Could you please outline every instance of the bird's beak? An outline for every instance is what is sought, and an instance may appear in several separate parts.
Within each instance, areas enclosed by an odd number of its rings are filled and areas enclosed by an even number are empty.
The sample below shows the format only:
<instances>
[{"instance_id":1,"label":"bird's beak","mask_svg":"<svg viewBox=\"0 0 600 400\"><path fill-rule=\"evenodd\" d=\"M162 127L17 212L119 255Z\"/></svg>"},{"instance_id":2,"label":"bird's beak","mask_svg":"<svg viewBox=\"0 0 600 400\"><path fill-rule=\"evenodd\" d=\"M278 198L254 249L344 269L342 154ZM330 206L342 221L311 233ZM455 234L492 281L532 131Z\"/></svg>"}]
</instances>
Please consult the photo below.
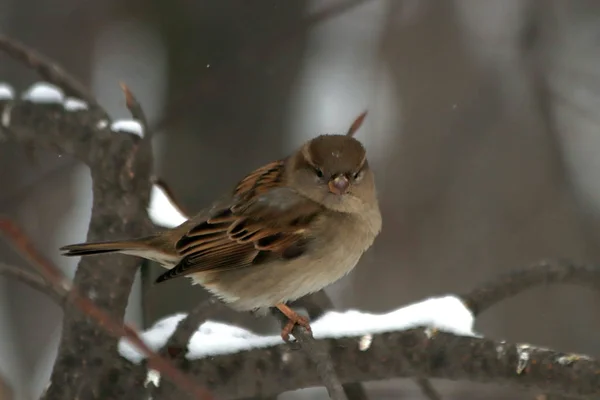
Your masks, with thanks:
<instances>
[{"instance_id":1,"label":"bird's beak","mask_svg":"<svg viewBox=\"0 0 600 400\"><path fill-rule=\"evenodd\" d=\"M349 187L350 183L347 177L343 175L338 175L329 181L328 185L330 192L337 195L341 195L345 193Z\"/></svg>"}]
</instances>

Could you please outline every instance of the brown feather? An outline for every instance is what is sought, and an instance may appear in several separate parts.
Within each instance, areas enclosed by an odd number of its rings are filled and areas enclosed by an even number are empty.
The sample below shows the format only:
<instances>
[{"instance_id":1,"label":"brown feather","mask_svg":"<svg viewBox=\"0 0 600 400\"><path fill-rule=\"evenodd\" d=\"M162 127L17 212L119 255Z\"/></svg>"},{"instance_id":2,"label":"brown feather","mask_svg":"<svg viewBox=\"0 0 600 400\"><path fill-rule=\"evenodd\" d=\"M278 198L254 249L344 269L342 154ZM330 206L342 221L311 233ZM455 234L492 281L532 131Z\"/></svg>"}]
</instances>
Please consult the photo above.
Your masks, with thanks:
<instances>
[{"instance_id":1,"label":"brown feather","mask_svg":"<svg viewBox=\"0 0 600 400\"><path fill-rule=\"evenodd\" d=\"M309 222L323 209L320 205L300 195L292 189L283 186L284 161L276 161L257 169L243 179L234 190L234 200L228 205L216 210L205 220L191 227L177 242L175 247L182 260L173 268L160 276L156 282L161 282L175 278L201 272L220 271L242 268L263 263L276 257L284 258L299 257L310 241Z\"/></svg>"}]
</instances>

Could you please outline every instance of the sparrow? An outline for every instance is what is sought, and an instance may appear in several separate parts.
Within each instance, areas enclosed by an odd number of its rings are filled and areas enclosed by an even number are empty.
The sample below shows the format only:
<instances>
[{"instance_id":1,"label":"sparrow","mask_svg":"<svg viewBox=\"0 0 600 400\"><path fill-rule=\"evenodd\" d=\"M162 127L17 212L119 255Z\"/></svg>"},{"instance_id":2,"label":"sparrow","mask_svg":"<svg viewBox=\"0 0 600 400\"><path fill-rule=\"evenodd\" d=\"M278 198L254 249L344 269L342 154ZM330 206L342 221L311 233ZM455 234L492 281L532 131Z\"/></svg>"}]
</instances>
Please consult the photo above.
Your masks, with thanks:
<instances>
[{"instance_id":1,"label":"sparrow","mask_svg":"<svg viewBox=\"0 0 600 400\"><path fill-rule=\"evenodd\" d=\"M258 168L239 181L234 190L207 208L178 226L146 237L114 241L73 244L61 248L64 256L83 256L112 253L120 253L155 261L167 269L155 282L163 282L186 275L235 310L259 312L275 307L287 317L288 321L281 331L282 339L287 342L294 325L301 325L310 332L309 320L288 307L286 303L322 289L338 280L353 270L364 252L370 248L381 229L382 225L373 172L370 168L363 145L352 136L366 116L364 112L345 134L320 135L305 143L291 155Z\"/></svg>"}]
</instances>

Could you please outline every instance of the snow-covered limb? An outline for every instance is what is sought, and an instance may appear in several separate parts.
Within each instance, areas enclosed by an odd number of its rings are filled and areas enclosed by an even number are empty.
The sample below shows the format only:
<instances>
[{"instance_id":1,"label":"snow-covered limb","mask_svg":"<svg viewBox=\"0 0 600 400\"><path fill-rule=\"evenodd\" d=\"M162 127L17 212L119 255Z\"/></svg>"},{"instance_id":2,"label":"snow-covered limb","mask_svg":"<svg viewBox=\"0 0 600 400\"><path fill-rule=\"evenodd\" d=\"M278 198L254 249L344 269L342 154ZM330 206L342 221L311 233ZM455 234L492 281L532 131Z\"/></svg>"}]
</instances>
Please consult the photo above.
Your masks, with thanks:
<instances>
[{"instance_id":1,"label":"snow-covered limb","mask_svg":"<svg viewBox=\"0 0 600 400\"><path fill-rule=\"evenodd\" d=\"M294 332L301 344L302 348L319 372L321 383L325 385L332 399L343 398L358 398L352 394L364 392L360 384L350 384L342 385L335 371L335 366L328 352L319 341L313 339L324 338L347 337L360 335L359 347L361 351L368 351L374 334L389 331L407 329L418 326L428 326L426 334L433 335L439 330L449 331L467 335L474 335L472 330L474 319L470 311L461 300L454 296L447 296L439 298L433 298L401 308L392 312L378 315L351 310L344 312L328 312L311 324L314 338L303 332ZM280 335L262 336L238 327L206 320L192 336L189 344L187 358L194 359L265 347L283 343ZM189 321L184 313L158 321L150 330L141 335L144 341L156 351L163 349L172 341L174 332L179 332L181 321ZM121 354L135 362L139 362L143 357L123 339L120 344ZM419 386L431 386L426 379L421 379ZM206 318L207 311L204 306L199 313Z\"/></svg>"},{"instance_id":2,"label":"snow-covered limb","mask_svg":"<svg viewBox=\"0 0 600 400\"><path fill-rule=\"evenodd\" d=\"M523 388L534 388L540 392L577 397L600 396L600 363L586 356L575 354L566 354L526 344L515 344L478 337L472 330L473 317L500 301L535 286L556 283L580 284L598 289L600 285L600 267L592 265L578 265L568 262L543 262L505 274L459 297L449 296L431 299L382 315L360 314L358 324L347 327L345 317L354 313L328 313L312 325L319 342L327 345L336 368L336 372L342 382L355 382L415 376L481 382L504 383ZM260 336L237 327L211 322L204 325L192 340L187 361L180 360L181 367L200 377L217 397L233 398L249 393L258 396L268 396L295 389L319 385L320 379L314 370L305 368L310 364L310 357L303 352L292 350L275 336ZM183 315L179 315L163 321L147 332L150 347L161 345ZM384 333L368 333L355 326L364 322L370 325L364 328ZM196 348L198 338L206 339L204 347ZM128 352L127 356L137 361L140 357ZM327 326L337 320L337 325L330 331ZM218 373L224 370L231 374L226 378ZM410 329L388 332L395 324L398 329ZM127 352L125 344L121 343L121 353ZM233 346L241 352L230 353ZM461 335L444 332L451 329ZM431 329L437 323L442 329ZM329 335L341 338L324 338ZM243 337L248 342L241 345ZM351 333L356 336L343 337Z\"/></svg>"},{"instance_id":3,"label":"snow-covered limb","mask_svg":"<svg viewBox=\"0 0 600 400\"><path fill-rule=\"evenodd\" d=\"M452 332L459 335L476 336L473 330L474 316L461 300L454 295L436 298L432 298L383 314L374 314L351 310L343 312L330 311L311 324L314 339L373 336L378 333L405 330L417 327L427 327L426 331L434 335L438 331ZM205 321L192 337L189 346L188 359L195 359L267 347L283 343L280 335L264 336L255 334L242 328L214 321ZM181 320L185 318L186 314L178 314L158 321L153 327L141 334L142 339L155 351L163 347ZM139 362L142 357L136 350L123 339L119 346L121 354L132 361ZM361 346L365 347L363 338Z\"/></svg>"},{"instance_id":4,"label":"snow-covered limb","mask_svg":"<svg viewBox=\"0 0 600 400\"><path fill-rule=\"evenodd\" d=\"M107 139L112 133L105 126L98 128L98 122L107 119L104 111L97 108L86 109L87 104L80 100L72 98L65 100L61 90L47 83L36 83L26 90L20 98L8 99L0 99L0 137L28 145L34 145L39 148L45 147L57 151L61 154L74 156L87 164L100 159L103 145L108 144ZM0 83L0 87L7 86ZM45 134L36 134L43 131Z\"/></svg>"},{"instance_id":5,"label":"snow-covered limb","mask_svg":"<svg viewBox=\"0 0 600 400\"><path fill-rule=\"evenodd\" d=\"M418 376L485 383L505 384L522 389L577 398L591 398L600 395L600 362L583 355L563 353L530 345L504 342L482 337L466 336L440 331L432 332L424 327L381 333L372 335L370 346L365 351L362 343L364 336L358 336L317 340L329 350L341 382L373 381ZM306 368L312 363L306 353L286 344L274 344L266 347L192 360L180 360L179 367L196 377L198 383L208 388L216 398L231 399L252 396L269 396L292 390L320 385L320 378L314 368ZM121 375L132 374L142 374L146 378L147 370L143 364L130 364Z\"/></svg>"},{"instance_id":6,"label":"snow-covered limb","mask_svg":"<svg viewBox=\"0 0 600 400\"><path fill-rule=\"evenodd\" d=\"M50 84L55 86L68 95L82 100L98 111L101 109L96 100L82 83L67 73L63 68L34 50L15 40L4 35L0 34L0 50L4 52L33 70L43 79Z\"/></svg>"}]
</instances>

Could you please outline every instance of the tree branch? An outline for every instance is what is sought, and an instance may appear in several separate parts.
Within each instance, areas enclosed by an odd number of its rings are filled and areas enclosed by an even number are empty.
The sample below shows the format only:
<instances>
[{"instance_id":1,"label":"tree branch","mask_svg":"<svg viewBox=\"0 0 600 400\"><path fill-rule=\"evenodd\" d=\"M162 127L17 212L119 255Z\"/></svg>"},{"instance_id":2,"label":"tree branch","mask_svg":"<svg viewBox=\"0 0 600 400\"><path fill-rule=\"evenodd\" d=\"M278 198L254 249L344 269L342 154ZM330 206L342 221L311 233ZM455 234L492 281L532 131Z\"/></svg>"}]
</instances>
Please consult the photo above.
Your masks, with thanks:
<instances>
[{"instance_id":1,"label":"tree branch","mask_svg":"<svg viewBox=\"0 0 600 400\"><path fill-rule=\"evenodd\" d=\"M311 320L315 320L324 314L328 310L333 309L333 304L324 290L320 291L304 297L295 301L292 305L305 308L308 312ZM349 400L364 400L368 398L366 393L360 382L342 384L344 391ZM414 379L415 383L426 397L431 400L440 400L441 396L437 392L429 380L424 377L419 377ZM353 126L357 125L354 122Z\"/></svg>"},{"instance_id":2,"label":"tree branch","mask_svg":"<svg viewBox=\"0 0 600 400\"><path fill-rule=\"evenodd\" d=\"M311 333L301 326L295 326L292 333L299 343L303 351L307 354L309 358L316 367L316 370L331 399L334 400L347 400L345 392L328 351L328 348L319 341L315 340Z\"/></svg>"},{"instance_id":3,"label":"tree branch","mask_svg":"<svg viewBox=\"0 0 600 400\"><path fill-rule=\"evenodd\" d=\"M543 261L526 268L513 271L503 275L465 294L460 296L471 311L476 316L496 304L504 300L536 286L551 284L575 284L589 287L596 290L600 290L600 267L593 265L580 265L567 261Z\"/></svg>"},{"instance_id":4,"label":"tree branch","mask_svg":"<svg viewBox=\"0 0 600 400\"><path fill-rule=\"evenodd\" d=\"M330 298L324 290L319 291L303 297L291 303L293 307L301 307L306 309L311 320L315 320L319 318L328 310L333 310L334 306ZM348 400L367 400L368 397L364 388L360 382L351 382L342 384L343 389Z\"/></svg>"},{"instance_id":5,"label":"tree branch","mask_svg":"<svg viewBox=\"0 0 600 400\"><path fill-rule=\"evenodd\" d=\"M187 353L190 340L193 335L198 329L200 325L208 319L217 314L221 305L219 301L215 298L209 298L191 311L184 319L179 322L174 332L169 338L165 346L161 349L161 353L169 355L174 358L180 354L184 355Z\"/></svg>"},{"instance_id":6,"label":"tree branch","mask_svg":"<svg viewBox=\"0 0 600 400\"><path fill-rule=\"evenodd\" d=\"M87 240L95 241L118 237L139 237L152 232L146 211L150 195L153 160L150 141L145 141L145 146L139 146L139 138L132 134L112 132L107 114L77 80L70 76L60 68L31 49L0 35L0 49L35 69L41 76L60 86L65 91L88 102L89 109L69 110L63 104L18 100L0 102L0 135L24 145L35 145L76 157L86 163L90 169L93 186L93 204ZM120 357L117 351L118 339L80 307L80 302L69 301L66 305L61 339L56 360L50 380L50 386L43 398L50 400L61 400L67 398L119 398L125 395L128 399L143 398L143 394L113 385L115 365ZM117 324L122 324L129 295L139 263L136 258L120 255L83 258L78 265L73 285L87 294L93 295L97 309Z\"/></svg>"},{"instance_id":7,"label":"tree branch","mask_svg":"<svg viewBox=\"0 0 600 400\"><path fill-rule=\"evenodd\" d=\"M369 349L362 351L359 345L360 337L316 340L331 354L338 378L343 382L369 381L413 377L415 372L420 376L485 383L507 384L524 389L534 388L547 393L583 398L600 395L600 363L590 358L557 352L552 350L482 338L465 337L439 331L431 337L425 329L412 329L406 331L392 332L374 335ZM191 373L217 397L230 399L247 397L250 392L260 397L302 388L321 385L321 377L315 369L311 368L312 360L303 352L292 350L290 345L279 345L238 353L182 362L180 367Z\"/></svg>"},{"instance_id":8,"label":"tree branch","mask_svg":"<svg viewBox=\"0 0 600 400\"><path fill-rule=\"evenodd\" d=\"M45 57L34 50L15 40L4 35L0 34L0 49L15 59L30 67L40 75L43 79L60 87L64 90L67 95L82 99L92 107L101 110L94 96L87 90L85 86L72 77L58 65L51 60ZM105 119L108 115L104 113Z\"/></svg>"},{"instance_id":9,"label":"tree branch","mask_svg":"<svg viewBox=\"0 0 600 400\"><path fill-rule=\"evenodd\" d=\"M0 262L0 275L14 278L22 282L28 286L48 296L58 305L62 308L64 308L67 296L67 291L58 291L40 275L19 267Z\"/></svg>"},{"instance_id":10,"label":"tree branch","mask_svg":"<svg viewBox=\"0 0 600 400\"><path fill-rule=\"evenodd\" d=\"M600 395L600 362L583 355L570 354L524 344L512 344L487 338L463 337L432 329L412 329L404 331L375 334L367 350L361 343L362 337L312 340L331 358L339 382L344 383L407 377L467 380L474 382L508 384L525 389L530 388L556 396L579 398L589 398ZM196 360L178 360L180 367L192 373L216 396L224 398L246 398L251 394L262 397L272 396L283 392L322 384L323 374L312 367L315 352L300 352L292 345L274 346ZM569 262L540 262L528 268L511 272L462 296L466 304L479 314L501 300L533 287L549 283L578 284L600 289L600 268L590 265L579 265ZM432 398L440 395L432 392Z\"/></svg>"},{"instance_id":11,"label":"tree branch","mask_svg":"<svg viewBox=\"0 0 600 400\"><path fill-rule=\"evenodd\" d=\"M0 231L8 236L12 243L19 251L23 255L29 259L45 278L51 289L58 295L67 296L67 300L88 316L94 319L96 323L117 339L123 337L127 339L147 357L149 366L167 376L175 383L198 399L208 399L212 398L208 392L197 385L170 362L152 351L139 336L129 325L114 321L109 314L98 307L88 298L81 295L76 287L73 287L60 270L39 253L19 228L9 220L0 218Z\"/></svg>"}]
</instances>

